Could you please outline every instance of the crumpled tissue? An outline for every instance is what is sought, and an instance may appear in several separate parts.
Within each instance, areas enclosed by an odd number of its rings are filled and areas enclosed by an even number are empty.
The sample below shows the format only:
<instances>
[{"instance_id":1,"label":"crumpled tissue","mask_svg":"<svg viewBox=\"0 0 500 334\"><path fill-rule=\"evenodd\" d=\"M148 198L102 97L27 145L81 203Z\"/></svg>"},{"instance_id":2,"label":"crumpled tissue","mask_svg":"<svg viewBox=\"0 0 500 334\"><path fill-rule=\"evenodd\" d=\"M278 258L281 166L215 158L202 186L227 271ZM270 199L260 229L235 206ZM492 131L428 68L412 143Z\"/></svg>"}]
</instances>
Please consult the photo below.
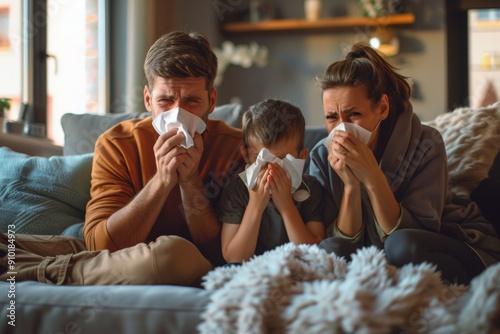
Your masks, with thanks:
<instances>
[{"instance_id":1,"label":"crumpled tissue","mask_svg":"<svg viewBox=\"0 0 500 334\"><path fill-rule=\"evenodd\" d=\"M153 120L152 124L156 131L161 135L169 130L173 128L178 128L178 133L180 132L184 133L185 140L178 145L187 149L194 146L193 137L196 131L201 134L206 130L206 123L199 117L179 107L177 107L170 110L163 112Z\"/></svg>"},{"instance_id":2,"label":"crumpled tissue","mask_svg":"<svg viewBox=\"0 0 500 334\"><path fill-rule=\"evenodd\" d=\"M249 189L253 189L256 184L259 171L270 162L279 164L286 172L291 182L291 190L293 194L300 186L302 182L302 175L305 162L305 159L298 159L289 154L283 159L277 157L265 148L263 148L259 153L255 162L251 165L247 165L245 170L239 174L240 177Z\"/></svg>"},{"instance_id":3,"label":"crumpled tissue","mask_svg":"<svg viewBox=\"0 0 500 334\"><path fill-rule=\"evenodd\" d=\"M328 148L330 147L330 144L333 139L336 130L340 130L345 131L352 134L366 144L368 143L371 137L372 133L368 130L358 125L353 123L343 122L338 125L330 131L328 137L324 140L323 144Z\"/></svg>"}]
</instances>

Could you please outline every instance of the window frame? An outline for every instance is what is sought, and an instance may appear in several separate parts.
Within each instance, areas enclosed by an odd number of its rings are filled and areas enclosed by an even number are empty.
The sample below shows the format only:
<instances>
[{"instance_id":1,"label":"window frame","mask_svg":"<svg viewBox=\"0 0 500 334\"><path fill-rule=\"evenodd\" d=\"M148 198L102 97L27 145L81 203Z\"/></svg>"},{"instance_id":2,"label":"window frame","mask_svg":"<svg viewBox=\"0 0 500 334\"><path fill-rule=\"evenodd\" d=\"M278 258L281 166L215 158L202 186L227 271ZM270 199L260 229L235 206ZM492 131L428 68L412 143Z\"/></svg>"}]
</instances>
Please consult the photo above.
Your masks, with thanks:
<instances>
[{"instance_id":1,"label":"window frame","mask_svg":"<svg viewBox=\"0 0 500 334\"><path fill-rule=\"evenodd\" d=\"M21 100L25 107L24 111L18 116L24 121L43 124L47 127L47 64L46 60L47 56L47 0L23 0L22 17L23 44L22 51L22 79Z\"/></svg>"}]
</instances>

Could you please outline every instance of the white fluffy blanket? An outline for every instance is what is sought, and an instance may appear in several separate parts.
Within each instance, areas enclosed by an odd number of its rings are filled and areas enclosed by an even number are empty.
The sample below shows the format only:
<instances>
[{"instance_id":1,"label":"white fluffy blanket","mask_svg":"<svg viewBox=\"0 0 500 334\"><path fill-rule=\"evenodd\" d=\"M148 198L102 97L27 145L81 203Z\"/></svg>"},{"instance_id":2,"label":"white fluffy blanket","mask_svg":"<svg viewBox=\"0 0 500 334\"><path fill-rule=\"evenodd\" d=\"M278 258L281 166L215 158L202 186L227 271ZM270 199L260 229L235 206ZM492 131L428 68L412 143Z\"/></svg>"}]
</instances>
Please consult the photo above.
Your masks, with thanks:
<instances>
[{"instance_id":1,"label":"white fluffy blanket","mask_svg":"<svg viewBox=\"0 0 500 334\"><path fill-rule=\"evenodd\" d=\"M203 320L199 327L200 333L319 333L475 333L489 333L494 328L496 319L500 319L500 265L491 267L473 281L469 287L444 284L435 268L429 264L409 265L399 269L387 264L383 252L372 247L362 249L355 255L350 263L315 246L296 246L290 243L256 257L240 266L217 268L205 276L203 284L207 290L213 290L210 303L202 316Z\"/></svg>"}]
</instances>

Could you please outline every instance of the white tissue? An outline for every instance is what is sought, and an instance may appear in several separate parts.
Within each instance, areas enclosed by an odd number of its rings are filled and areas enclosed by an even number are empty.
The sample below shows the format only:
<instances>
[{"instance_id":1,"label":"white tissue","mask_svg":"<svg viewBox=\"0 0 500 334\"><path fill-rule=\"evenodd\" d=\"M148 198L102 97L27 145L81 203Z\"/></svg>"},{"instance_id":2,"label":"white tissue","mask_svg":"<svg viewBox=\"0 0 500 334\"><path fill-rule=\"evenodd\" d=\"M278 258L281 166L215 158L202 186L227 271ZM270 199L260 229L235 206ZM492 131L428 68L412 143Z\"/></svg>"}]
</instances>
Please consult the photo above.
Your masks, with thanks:
<instances>
[{"instance_id":1,"label":"white tissue","mask_svg":"<svg viewBox=\"0 0 500 334\"><path fill-rule=\"evenodd\" d=\"M343 122L338 125L334 128L332 130L324 141L323 144L329 149L332 139L333 141L334 134L336 130L342 130L352 134L357 138L361 140L361 141L367 145L373 133L356 124Z\"/></svg>"},{"instance_id":2,"label":"white tissue","mask_svg":"<svg viewBox=\"0 0 500 334\"><path fill-rule=\"evenodd\" d=\"M262 168L270 162L279 164L286 172L291 182L291 190L293 194L300 186L302 182L302 175L305 162L305 159L298 159L289 154L283 159L277 157L265 148L263 148L259 153L254 164L247 165L246 170L238 174L249 189L253 189L256 184L258 174Z\"/></svg>"},{"instance_id":3,"label":"white tissue","mask_svg":"<svg viewBox=\"0 0 500 334\"><path fill-rule=\"evenodd\" d=\"M206 123L199 117L179 107L177 107L170 110L163 112L153 120L152 124L158 134L162 135L164 133L173 128L178 128L178 132L184 132L185 140L179 145L187 149L194 146L193 137L196 131L201 134L206 130Z\"/></svg>"}]
</instances>

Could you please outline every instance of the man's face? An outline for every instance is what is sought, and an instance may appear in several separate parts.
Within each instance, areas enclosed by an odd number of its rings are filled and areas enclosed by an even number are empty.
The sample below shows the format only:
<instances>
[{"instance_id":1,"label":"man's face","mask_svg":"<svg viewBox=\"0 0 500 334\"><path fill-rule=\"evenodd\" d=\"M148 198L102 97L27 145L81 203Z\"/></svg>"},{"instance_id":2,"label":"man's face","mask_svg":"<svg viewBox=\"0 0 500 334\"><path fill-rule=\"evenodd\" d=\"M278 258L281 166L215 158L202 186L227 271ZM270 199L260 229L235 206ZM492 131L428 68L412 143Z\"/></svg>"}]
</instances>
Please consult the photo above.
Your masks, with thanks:
<instances>
[{"instance_id":1,"label":"man's face","mask_svg":"<svg viewBox=\"0 0 500 334\"><path fill-rule=\"evenodd\" d=\"M144 99L146 109L151 112L154 119L163 112L167 111L176 107L180 107L193 114L201 118L206 122L209 114L215 109L216 91L214 88L211 92L206 91L206 78L176 78L172 79L156 77L151 92L146 85L144 91Z\"/></svg>"}]
</instances>

